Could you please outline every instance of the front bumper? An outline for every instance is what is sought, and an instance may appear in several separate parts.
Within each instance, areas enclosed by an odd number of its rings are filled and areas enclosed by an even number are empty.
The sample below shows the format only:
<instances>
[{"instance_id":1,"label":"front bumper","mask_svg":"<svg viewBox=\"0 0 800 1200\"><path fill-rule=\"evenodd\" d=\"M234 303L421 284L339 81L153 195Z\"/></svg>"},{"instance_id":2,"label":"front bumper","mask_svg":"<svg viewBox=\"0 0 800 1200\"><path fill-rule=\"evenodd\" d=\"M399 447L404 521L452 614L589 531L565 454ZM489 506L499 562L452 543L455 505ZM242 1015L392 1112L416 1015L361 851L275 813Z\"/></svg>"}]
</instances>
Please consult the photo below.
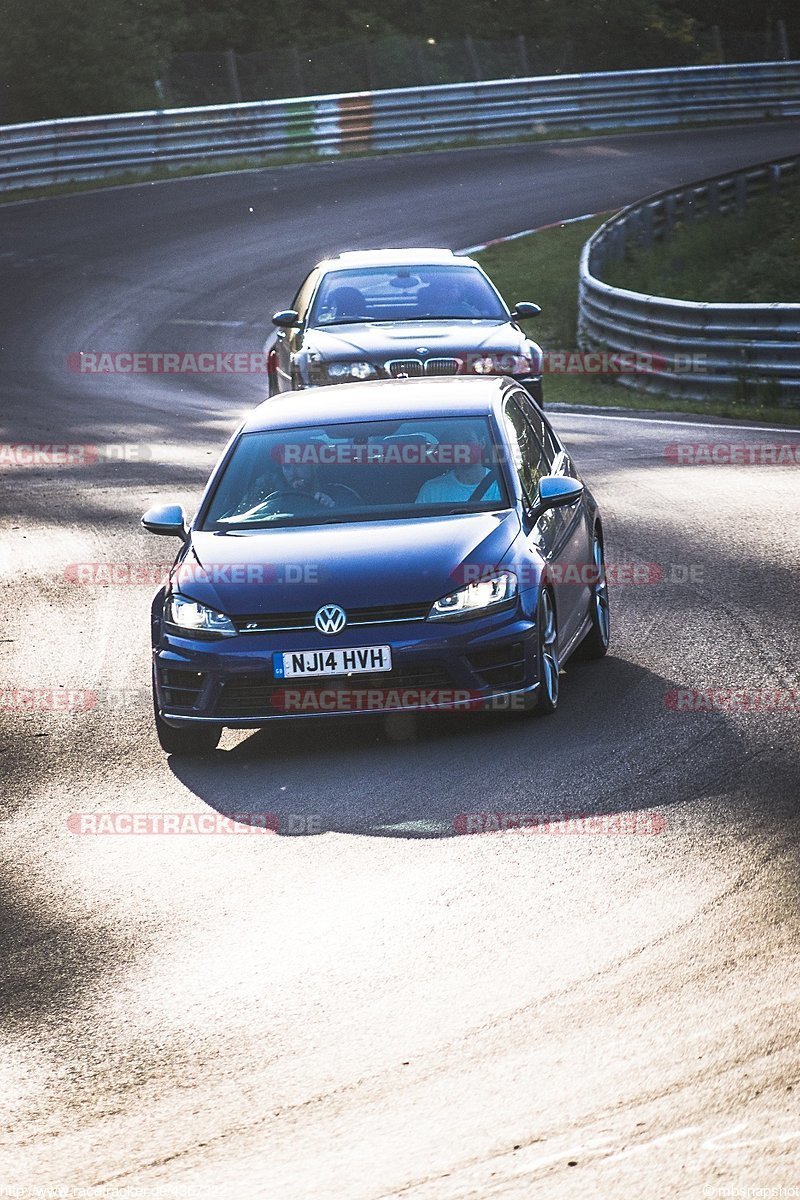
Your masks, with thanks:
<instances>
[{"instance_id":1,"label":"front bumper","mask_svg":"<svg viewBox=\"0 0 800 1200\"><path fill-rule=\"evenodd\" d=\"M162 631L154 648L154 686L158 712L167 723L177 726L198 722L233 728L253 728L279 720L312 717L513 708L522 707L538 688L536 625L518 606L487 616L452 623L423 621L351 628L331 639L313 630L260 634L240 634L235 638L203 642ZM386 673L279 680L273 674L272 653L296 650L324 650L389 644L392 650L392 670Z\"/></svg>"}]
</instances>

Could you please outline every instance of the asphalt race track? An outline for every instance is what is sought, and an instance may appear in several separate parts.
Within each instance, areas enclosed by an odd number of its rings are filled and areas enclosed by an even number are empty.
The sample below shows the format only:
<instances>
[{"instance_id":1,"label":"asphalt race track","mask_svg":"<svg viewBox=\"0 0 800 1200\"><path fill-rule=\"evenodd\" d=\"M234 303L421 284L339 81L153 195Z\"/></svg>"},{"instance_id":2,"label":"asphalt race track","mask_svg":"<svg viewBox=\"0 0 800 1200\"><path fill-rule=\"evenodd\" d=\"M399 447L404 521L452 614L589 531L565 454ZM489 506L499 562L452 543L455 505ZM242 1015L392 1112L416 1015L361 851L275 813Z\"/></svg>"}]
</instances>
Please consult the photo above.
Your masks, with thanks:
<instances>
[{"instance_id":1,"label":"asphalt race track","mask_svg":"<svg viewBox=\"0 0 800 1200\"><path fill-rule=\"evenodd\" d=\"M149 699L148 616L153 574L178 545L142 533L138 517L158 497L192 505L237 417L264 396L263 376L81 375L67 361L77 351L261 350L271 310L288 304L305 267L328 251L379 245L470 245L524 228L621 205L656 189L798 150L798 129L787 123L336 162L120 189L0 207L2 444L88 445L83 462L1 462L2 680L3 857L0 1195L35 1186L146 1188L137 1195L280 1200L494 1200L501 1197L689 1197L797 1185L800 1150L797 570L800 553L800 458L774 465L774 446L793 459L800 433L566 413L554 418L603 508L613 584L613 647L605 662L568 664L557 716L537 722L482 715L294 724L250 735L228 731L212 761L167 759L156 744ZM88 814L275 814L279 834L84 834ZM738 443L754 463L683 464L683 445ZM485 813L552 815L552 826L496 832ZM579 811L601 818L577 827L558 818Z\"/></svg>"}]
</instances>

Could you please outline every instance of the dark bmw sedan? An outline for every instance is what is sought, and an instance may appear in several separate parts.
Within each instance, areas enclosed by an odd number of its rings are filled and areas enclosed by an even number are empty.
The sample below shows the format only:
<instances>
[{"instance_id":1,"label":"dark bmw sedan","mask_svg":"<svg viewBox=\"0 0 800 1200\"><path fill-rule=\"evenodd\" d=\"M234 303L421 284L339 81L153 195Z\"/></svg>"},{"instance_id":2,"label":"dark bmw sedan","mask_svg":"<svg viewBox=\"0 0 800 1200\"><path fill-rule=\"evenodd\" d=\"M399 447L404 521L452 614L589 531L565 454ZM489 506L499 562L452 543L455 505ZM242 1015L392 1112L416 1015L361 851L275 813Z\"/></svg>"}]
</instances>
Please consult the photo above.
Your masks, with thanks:
<instances>
[{"instance_id":1,"label":"dark bmw sedan","mask_svg":"<svg viewBox=\"0 0 800 1200\"><path fill-rule=\"evenodd\" d=\"M519 322L539 314L538 305L519 301L511 311L477 261L445 250L416 249L349 252L317 265L301 285L290 309L273 314L277 337L266 346L270 394L322 385L393 378L439 377L453 375L507 375L521 383L540 404L542 400L542 353L540 347L526 336Z\"/></svg>"},{"instance_id":2,"label":"dark bmw sedan","mask_svg":"<svg viewBox=\"0 0 800 1200\"><path fill-rule=\"evenodd\" d=\"M177 505L146 513L143 525L154 533L177 535L183 540L167 586L157 593L152 608L153 676L156 725L161 745L167 752L200 753L214 749L224 727L249 728L288 718L486 708L552 713L558 704L560 668L578 646L591 658L605 655L610 632L601 515L563 446L525 389L508 379L451 379L349 386L264 403L251 414L223 452L191 524Z\"/></svg>"}]
</instances>

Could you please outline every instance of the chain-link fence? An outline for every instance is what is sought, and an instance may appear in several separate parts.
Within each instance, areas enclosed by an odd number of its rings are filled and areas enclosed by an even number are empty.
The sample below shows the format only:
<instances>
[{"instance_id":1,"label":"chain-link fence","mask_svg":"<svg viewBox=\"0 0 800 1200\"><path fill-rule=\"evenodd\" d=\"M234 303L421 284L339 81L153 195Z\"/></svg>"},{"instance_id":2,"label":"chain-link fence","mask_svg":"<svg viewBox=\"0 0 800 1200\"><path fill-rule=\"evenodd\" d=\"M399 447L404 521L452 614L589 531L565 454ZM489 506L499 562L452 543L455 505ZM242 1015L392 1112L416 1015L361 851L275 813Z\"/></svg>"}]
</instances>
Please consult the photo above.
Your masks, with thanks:
<instances>
[{"instance_id":1,"label":"chain-link fence","mask_svg":"<svg viewBox=\"0 0 800 1200\"><path fill-rule=\"evenodd\" d=\"M374 40L347 41L310 50L296 46L280 48L270 53L178 53L164 68L157 86L161 105L171 107L263 100L499 79L660 65L646 62L601 62L593 58L593 48L568 39L519 37L497 40L471 38L425 39L401 36ZM779 22L764 34L727 34L715 28L686 48L685 61L670 66L788 59L790 55L785 30Z\"/></svg>"}]
</instances>

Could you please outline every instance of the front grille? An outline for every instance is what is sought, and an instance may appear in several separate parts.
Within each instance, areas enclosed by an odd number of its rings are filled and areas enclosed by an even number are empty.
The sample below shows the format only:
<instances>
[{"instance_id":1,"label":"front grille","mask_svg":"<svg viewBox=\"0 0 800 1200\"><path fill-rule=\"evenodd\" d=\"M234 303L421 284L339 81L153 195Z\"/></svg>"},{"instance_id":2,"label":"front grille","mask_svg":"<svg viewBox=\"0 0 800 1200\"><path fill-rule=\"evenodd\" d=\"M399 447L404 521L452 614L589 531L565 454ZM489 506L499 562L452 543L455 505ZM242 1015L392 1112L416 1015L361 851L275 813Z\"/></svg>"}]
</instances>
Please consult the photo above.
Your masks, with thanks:
<instances>
[{"instance_id":1,"label":"front grille","mask_svg":"<svg viewBox=\"0 0 800 1200\"><path fill-rule=\"evenodd\" d=\"M436 376L447 376L459 374L462 364L458 358L446 357L448 358L434 358L424 361L420 359L411 359L391 360L385 363L386 370L394 378L405 376L412 378L419 377L423 375Z\"/></svg>"},{"instance_id":2,"label":"front grille","mask_svg":"<svg viewBox=\"0 0 800 1200\"><path fill-rule=\"evenodd\" d=\"M512 643L473 653L468 656L468 661L473 670L482 677L487 685L494 688L523 686L525 678L525 647L522 641Z\"/></svg>"},{"instance_id":3,"label":"front grille","mask_svg":"<svg viewBox=\"0 0 800 1200\"><path fill-rule=\"evenodd\" d=\"M459 360L455 358L438 358L428 360L425 365L425 374L433 376L444 376L455 375L460 372L461 364Z\"/></svg>"},{"instance_id":4,"label":"front grille","mask_svg":"<svg viewBox=\"0 0 800 1200\"><path fill-rule=\"evenodd\" d=\"M359 708L353 693L365 691L394 693L399 689L436 689L451 693L455 690L452 678L447 669L435 664L395 669L390 672L276 681L271 674L245 675L228 681L224 684L215 715L219 718L254 717L292 712L337 711L337 706L330 695L333 691L343 695L342 709L348 711L368 711L368 702Z\"/></svg>"},{"instance_id":5,"label":"front grille","mask_svg":"<svg viewBox=\"0 0 800 1200\"><path fill-rule=\"evenodd\" d=\"M401 376L412 377L420 377L423 373L423 365L421 361L417 359L408 359L406 360L395 360L387 362L385 366L391 377L396 378Z\"/></svg>"},{"instance_id":6,"label":"front grille","mask_svg":"<svg viewBox=\"0 0 800 1200\"><path fill-rule=\"evenodd\" d=\"M347 628L379 624L418 621L426 618L431 606L430 602L382 606L347 610ZM232 618L237 631L256 633L314 630L314 619L315 611L311 611L274 614L251 614Z\"/></svg>"},{"instance_id":7,"label":"front grille","mask_svg":"<svg viewBox=\"0 0 800 1200\"><path fill-rule=\"evenodd\" d=\"M196 705L205 679L205 673L188 670L162 667L160 671L160 677L161 689L165 705L171 708L191 708Z\"/></svg>"}]
</instances>

